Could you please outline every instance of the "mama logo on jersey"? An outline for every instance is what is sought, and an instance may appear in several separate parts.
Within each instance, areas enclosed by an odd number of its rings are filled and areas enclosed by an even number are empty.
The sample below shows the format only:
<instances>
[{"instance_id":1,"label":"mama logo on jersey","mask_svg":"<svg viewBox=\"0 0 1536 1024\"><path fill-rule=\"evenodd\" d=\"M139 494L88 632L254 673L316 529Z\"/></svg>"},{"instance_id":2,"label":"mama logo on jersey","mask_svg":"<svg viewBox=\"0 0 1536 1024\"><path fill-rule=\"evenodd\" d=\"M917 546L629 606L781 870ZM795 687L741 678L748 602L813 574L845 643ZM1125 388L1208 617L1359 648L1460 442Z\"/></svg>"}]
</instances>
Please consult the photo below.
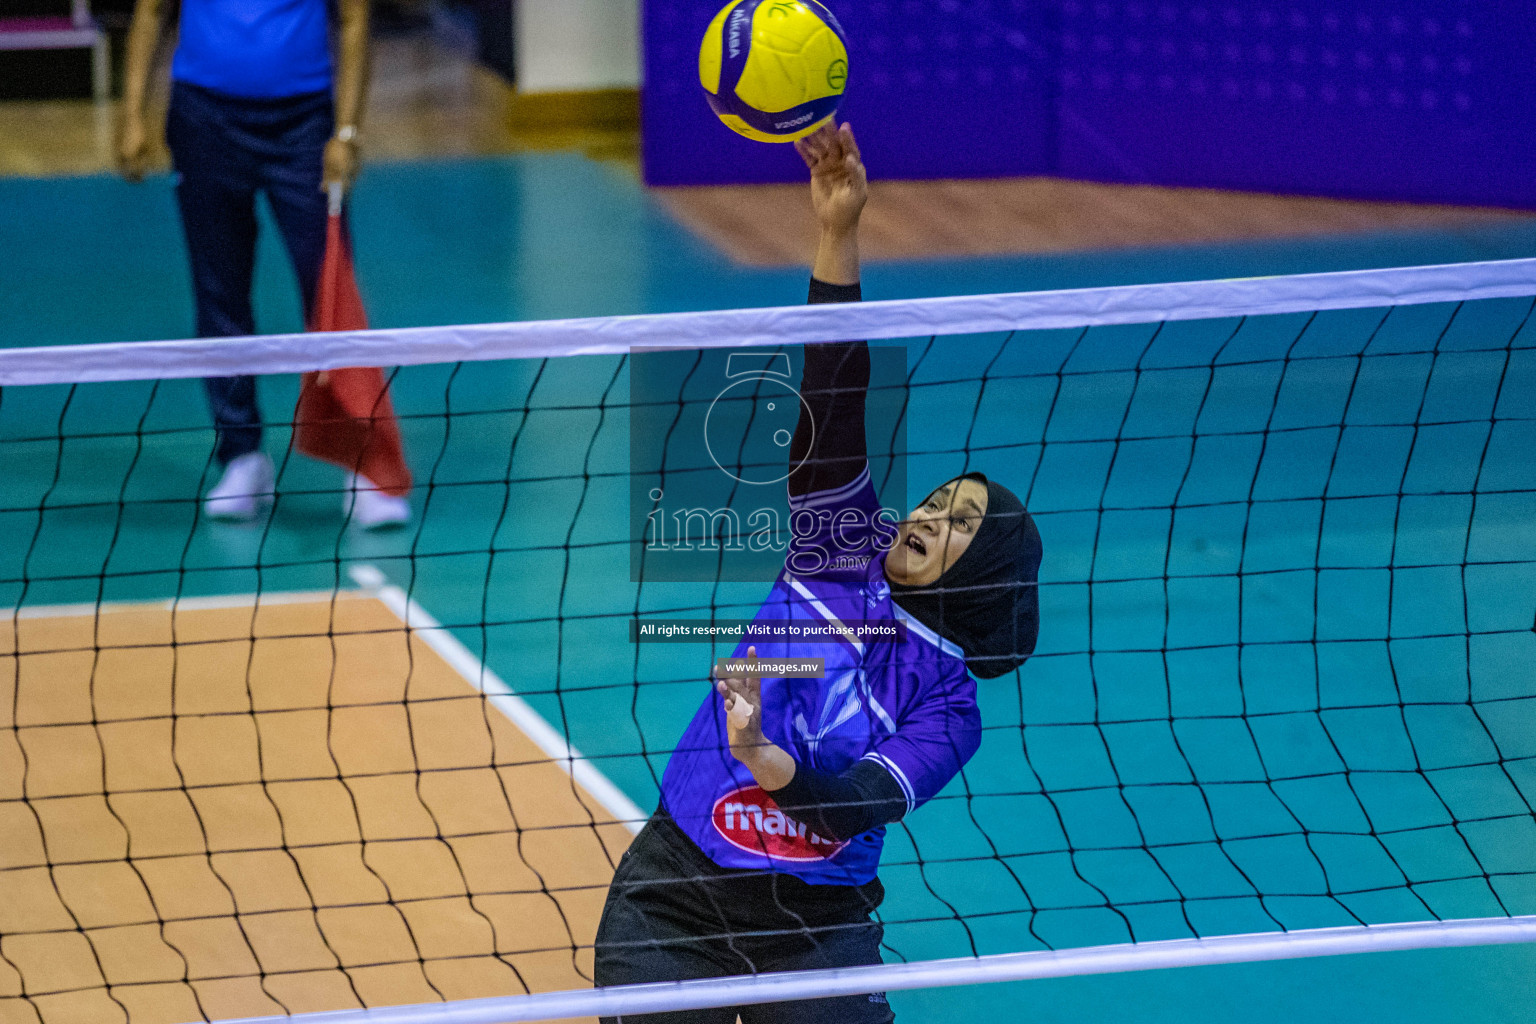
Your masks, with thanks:
<instances>
[{"instance_id":1,"label":"mama logo on jersey","mask_svg":"<svg viewBox=\"0 0 1536 1024\"><path fill-rule=\"evenodd\" d=\"M819 861L831 857L847 844L821 837L783 813L772 798L759 786L752 785L740 788L723 796L715 803L712 814L714 827L725 840L743 851L781 860L802 861Z\"/></svg>"}]
</instances>

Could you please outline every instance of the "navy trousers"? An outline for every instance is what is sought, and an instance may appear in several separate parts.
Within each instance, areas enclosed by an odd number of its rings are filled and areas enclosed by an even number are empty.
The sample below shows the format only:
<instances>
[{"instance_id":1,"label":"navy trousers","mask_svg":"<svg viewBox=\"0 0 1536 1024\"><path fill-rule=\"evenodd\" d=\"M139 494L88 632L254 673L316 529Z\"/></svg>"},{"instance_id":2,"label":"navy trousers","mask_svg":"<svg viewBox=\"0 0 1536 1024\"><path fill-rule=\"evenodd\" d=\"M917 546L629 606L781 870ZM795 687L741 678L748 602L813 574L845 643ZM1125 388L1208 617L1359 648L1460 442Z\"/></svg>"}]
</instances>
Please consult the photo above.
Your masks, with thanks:
<instances>
[{"instance_id":1,"label":"navy trousers","mask_svg":"<svg viewBox=\"0 0 1536 1024\"><path fill-rule=\"evenodd\" d=\"M257 238L256 195L265 193L294 267L307 321L311 312L325 245L327 202L321 187L324 148L334 129L333 99L328 91L272 100L234 97L175 81L167 118L166 137L177 175L176 192L190 259L198 338L256 334L251 295ZM259 449L262 430L254 376L206 378L205 385L218 436L216 456L221 464Z\"/></svg>"}]
</instances>

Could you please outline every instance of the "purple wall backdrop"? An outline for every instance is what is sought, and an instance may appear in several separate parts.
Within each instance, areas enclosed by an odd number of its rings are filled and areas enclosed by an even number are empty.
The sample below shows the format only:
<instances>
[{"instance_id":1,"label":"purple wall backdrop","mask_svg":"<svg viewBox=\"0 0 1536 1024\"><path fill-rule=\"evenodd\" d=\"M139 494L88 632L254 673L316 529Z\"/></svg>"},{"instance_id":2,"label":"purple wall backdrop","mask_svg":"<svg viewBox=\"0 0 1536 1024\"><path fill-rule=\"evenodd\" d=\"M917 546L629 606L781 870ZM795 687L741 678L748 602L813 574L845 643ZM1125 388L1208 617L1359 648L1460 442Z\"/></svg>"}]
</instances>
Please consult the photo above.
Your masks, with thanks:
<instances>
[{"instance_id":1,"label":"purple wall backdrop","mask_svg":"<svg viewBox=\"0 0 1536 1024\"><path fill-rule=\"evenodd\" d=\"M870 163L882 177L927 178L1046 174L1107 181L1203 186L1340 196L1536 207L1536 7L1531 0L850 0L830 0L850 38L850 84L842 115L855 125ZM697 41L723 0L646 0L644 15L643 160L651 184L716 184L798 180L803 171L791 148L742 140L715 121L697 82Z\"/></svg>"}]
</instances>

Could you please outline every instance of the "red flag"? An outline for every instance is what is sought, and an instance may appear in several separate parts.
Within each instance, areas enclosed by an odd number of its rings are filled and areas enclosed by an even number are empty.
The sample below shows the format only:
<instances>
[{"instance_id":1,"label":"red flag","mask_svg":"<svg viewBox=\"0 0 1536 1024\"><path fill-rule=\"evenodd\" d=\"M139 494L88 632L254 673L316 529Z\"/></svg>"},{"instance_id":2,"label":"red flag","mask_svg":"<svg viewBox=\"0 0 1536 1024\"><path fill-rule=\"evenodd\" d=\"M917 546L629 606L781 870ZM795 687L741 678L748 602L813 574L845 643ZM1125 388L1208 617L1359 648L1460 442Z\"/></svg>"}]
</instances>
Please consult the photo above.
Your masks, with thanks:
<instances>
[{"instance_id":1,"label":"red flag","mask_svg":"<svg viewBox=\"0 0 1536 1024\"><path fill-rule=\"evenodd\" d=\"M383 370L376 368L346 368L304 374L294 420L294 446L299 452L358 473L386 493L401 498L408 494L412 485ZM327 227L327 242L310 331L364 330L368 326L338 208L333 204Z\"/></svg>"}]
</instances>

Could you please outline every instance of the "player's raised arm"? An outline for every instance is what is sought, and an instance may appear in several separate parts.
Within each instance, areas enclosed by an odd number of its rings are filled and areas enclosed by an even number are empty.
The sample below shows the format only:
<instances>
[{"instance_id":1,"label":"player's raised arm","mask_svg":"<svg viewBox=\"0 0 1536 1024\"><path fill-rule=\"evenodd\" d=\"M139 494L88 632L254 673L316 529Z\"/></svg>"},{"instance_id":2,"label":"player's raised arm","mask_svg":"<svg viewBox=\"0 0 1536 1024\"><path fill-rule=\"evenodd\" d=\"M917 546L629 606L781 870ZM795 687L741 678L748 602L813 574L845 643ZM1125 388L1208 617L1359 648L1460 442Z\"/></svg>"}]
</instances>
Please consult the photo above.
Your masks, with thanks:
<instances>
[{"instance_id":1,"label":"player's raised arm","mask_svg":"<svg viewBox=\"0 0 1536 1024\"><path fill-rule=\"evenodd\" d=\"M807 345L801 391L804 404L790 448L790 465L797 467L787 480L791 497L834 490L852 482L863 470L866 462L865 399L870 377L869 353L864 341ZM867 199L867 175L852 129L846 124L839 128L829 125L795 144L810 172L812 205L821 230L811 278L809 300L812 304L857 301L861 299L858 236L860 218Z\"/></svg>"}]
</instances>

